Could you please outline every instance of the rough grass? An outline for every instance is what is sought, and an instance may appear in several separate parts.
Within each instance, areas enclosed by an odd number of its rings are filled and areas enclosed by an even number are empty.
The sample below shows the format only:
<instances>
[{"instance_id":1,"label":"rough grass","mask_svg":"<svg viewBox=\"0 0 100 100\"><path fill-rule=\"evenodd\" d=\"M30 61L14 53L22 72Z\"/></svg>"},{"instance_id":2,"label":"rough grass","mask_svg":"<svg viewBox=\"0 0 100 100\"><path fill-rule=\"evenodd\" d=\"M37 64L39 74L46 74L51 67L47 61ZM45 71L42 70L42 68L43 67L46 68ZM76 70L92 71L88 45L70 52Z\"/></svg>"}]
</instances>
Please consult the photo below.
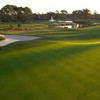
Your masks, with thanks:
<instances>
[{"instance_id":1,"label":"rough grass","mask_svg":"<svg viewBox=\"0 0 100 100\"><path fill-rule=\"evenodd\" d=\"M5 38L1 36L0 37L0 41L3 40L5 40Z\"/></svg>"},{"instance_id":2,"label":"rough grass","mask_svg":"<svg viewBox=\"0 0 100 100\"><path fill-rule=\"evenodd\" d=\"M50 21L32 21L34 22L26 23L20 23L22 28L32 27L41 26L48 26L49 22ZM19 23L18 24L16 23L12 23L6 24L7 23L3 24L0 24L0 30L4 29L5 30L11 27L9 26L11 25L15 28L17 28Z\"/></svg>"},{"instance_id":3,"label":"rough grass","mask_svg":"<svg viewBox=\"0 0 100 100\"><path fill-rule=\"evenodd\" d=\"M100 26L96 26L94 27L87 28L81 29L50 29L31 31L22 32L6 33L7 34L13 34L32 35L36 35L41 36L46 38L44 38L39 40L24 42L20 42L3 47L0 48L0 100L99 100L100 98L100 66L100 60L99 62L100 56Z\"/></svg>"}]
</instances>

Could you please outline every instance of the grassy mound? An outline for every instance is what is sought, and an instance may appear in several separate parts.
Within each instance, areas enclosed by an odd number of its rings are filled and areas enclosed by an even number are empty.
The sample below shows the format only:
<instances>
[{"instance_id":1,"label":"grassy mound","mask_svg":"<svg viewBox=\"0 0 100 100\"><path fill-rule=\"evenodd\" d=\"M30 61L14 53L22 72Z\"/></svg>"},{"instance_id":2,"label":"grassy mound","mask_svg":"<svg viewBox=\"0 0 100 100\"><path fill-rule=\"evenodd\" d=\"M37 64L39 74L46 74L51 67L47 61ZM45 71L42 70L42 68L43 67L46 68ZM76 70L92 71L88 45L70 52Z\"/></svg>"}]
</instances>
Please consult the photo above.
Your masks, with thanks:
<instances>
[{"instance_id":1,"label":"grassy mound","mask_svg":"<svg viewBox=\"0 0 100 100\"><path fill-rule=\"evenodd\" d=\"M9 33L12 34L32 35L36 35L44 37L46 37L42 39L33 41L21 42L9 45L4 47L0 47L0 96L0 100L100 100L100 26L97 26L88 28L80 29L53 29L37 30L33 31L17 32Z\"/></svg>"},{"instance_id":2,"label":"grassy mound","mask_svg":"<svg viewBox=\"0 0 100 100\"><path fill-rule=\"evenodd\" d=\"M5 38L1 36L0 37L0 41L3 40L5 40Z\"/></svg>"}]
</instances>

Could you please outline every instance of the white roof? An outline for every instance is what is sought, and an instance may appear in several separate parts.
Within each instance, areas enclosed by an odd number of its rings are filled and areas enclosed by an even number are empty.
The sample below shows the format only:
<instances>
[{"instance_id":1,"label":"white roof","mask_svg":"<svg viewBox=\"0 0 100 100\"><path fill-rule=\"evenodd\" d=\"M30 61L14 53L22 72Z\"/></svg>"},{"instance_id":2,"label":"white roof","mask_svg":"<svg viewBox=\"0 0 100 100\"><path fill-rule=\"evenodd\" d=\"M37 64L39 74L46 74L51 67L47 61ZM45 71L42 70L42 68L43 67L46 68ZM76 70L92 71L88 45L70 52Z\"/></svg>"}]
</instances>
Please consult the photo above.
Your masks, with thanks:
<instances>
[{"instance_id":1,"label":"white roof","mask_svg":"<svg viewBox=\"0 0 100 100\"><path fill-rule=\"evenodd\" d=\"M71 23L74 21L58 21L60 22Z\"/></svg>"}]
</instances>

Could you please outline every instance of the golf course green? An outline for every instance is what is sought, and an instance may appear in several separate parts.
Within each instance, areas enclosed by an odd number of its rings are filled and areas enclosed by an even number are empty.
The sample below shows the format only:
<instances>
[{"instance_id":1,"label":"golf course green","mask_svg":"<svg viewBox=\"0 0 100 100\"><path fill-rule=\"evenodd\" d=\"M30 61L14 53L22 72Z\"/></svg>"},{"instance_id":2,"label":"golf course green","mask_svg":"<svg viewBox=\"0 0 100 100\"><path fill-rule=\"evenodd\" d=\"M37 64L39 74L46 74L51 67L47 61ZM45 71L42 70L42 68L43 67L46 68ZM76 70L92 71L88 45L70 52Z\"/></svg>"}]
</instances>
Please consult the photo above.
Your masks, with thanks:
<instances>
[{"instance_id":1,"label":"golf course green","mask_svg":"<svg viewBox=\"0 0 100 100\"><path fill-rule=\"evenodd\" d=\"M19 42L13 43L3 47L0 47L0 100L100 100L100 26L91 26L93 27L89 27L76 29L48 28L39 30L15 31L16 32L5 31L4 34L30 35L43 37L43 38L35 40Z\"/></svg>"}]
</instances>

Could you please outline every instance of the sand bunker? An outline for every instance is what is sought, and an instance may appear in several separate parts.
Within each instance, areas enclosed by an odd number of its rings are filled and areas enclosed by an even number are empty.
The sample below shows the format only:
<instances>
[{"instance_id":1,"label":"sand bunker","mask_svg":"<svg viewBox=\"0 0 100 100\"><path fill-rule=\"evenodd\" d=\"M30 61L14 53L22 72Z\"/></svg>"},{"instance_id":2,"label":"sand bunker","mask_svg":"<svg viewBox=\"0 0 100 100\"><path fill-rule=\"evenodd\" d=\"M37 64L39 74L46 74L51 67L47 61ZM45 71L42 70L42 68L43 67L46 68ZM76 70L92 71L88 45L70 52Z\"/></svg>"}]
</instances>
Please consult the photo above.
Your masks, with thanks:
<instances>
[{"instance_id":1,"label":"sand bunker","mask_svg":"<svg viewBox=\"0 0 100 100\"><path fill-rule=\"evenodd\" d=\"M0 46L4 46L14 42L21 41L26 41L33 40L41 38L41 37L32 36L28 36L16 35L5 35L3 36L7 39L5 40L0 41Z\"/></svg>"}]
</instances>

